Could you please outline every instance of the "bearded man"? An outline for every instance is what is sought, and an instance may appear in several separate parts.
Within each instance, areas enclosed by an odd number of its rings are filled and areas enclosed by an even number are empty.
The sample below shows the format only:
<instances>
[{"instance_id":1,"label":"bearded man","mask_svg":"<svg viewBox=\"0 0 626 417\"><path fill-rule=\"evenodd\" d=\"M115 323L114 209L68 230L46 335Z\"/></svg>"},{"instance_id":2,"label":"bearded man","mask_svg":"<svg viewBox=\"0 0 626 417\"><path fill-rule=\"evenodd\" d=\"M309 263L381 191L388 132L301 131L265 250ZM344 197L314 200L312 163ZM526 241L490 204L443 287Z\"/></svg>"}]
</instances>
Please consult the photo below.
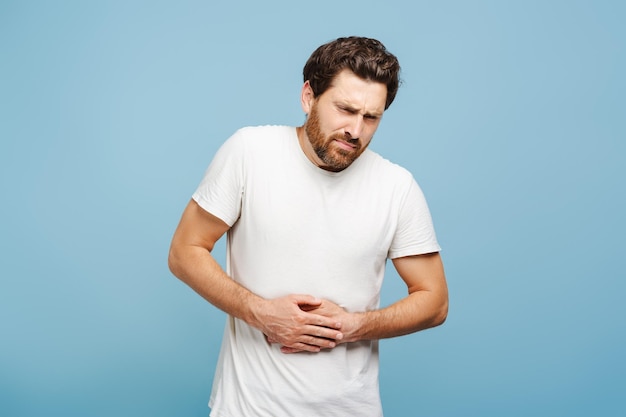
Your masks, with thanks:
<instances>
[{"instance_id":1,"label":"bearded man","mask_svg":"<svg viewBox=\"0 0 626 417\"><path fill-rule=\"evenodd\" d=\"M228 314L209 406L213 417L347 416L378 417L383 415L378 382L378 340L405 335L442 324L447 317L448 299L446 280L432 221L424 196L410 172L367 149L386 111L398 91L400 66L396 57L374 38L342 37L317 48L304 66L301 105L307 117L303 127L267 126L241 128L221 146L184 212L172 240L169 258L170 270L206 300ZM408 289L408 295L385 307L380 308L380 291L387 258L391 260ZM226 271L211 255L214 245L226 233L227 239Z\"/></svg>"}]
</instances>

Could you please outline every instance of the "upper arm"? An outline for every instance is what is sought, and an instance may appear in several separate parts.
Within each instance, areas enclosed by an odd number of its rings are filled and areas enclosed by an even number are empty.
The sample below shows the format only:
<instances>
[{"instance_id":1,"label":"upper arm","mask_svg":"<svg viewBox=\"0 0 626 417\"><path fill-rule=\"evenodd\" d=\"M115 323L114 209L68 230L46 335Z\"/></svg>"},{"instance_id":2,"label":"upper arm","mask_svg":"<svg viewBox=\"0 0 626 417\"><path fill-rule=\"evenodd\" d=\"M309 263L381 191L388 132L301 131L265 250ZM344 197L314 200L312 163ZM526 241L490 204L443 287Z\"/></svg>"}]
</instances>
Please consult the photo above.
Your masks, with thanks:
<instances>
[{"instance_id":1,"label":"upper arm","mask_svg":"<svg viewBox=\"0 0 626 417\"><path fill-rule=\"evenodd\" d=\"M185 246L201 247L211 252L215 244L230 228L226 223L217 217L200 207L197 202L192 199L189 203L184 211L178 226L174 234L172 241L171 250L175 250Z\"/></svg>"},{"instance_id":2,"label":"upper arm","mask_svg":"<svg viewBox=\"0 0 626 417\"><path fill-rule=\"evenodd\" d=\"M428 291L437 295L443 301L447 302L448 294L444 269L440 254L436 252L433 253L394 258L392 261L396 270L407 286L409 293L420 291Z\"/></svg>"}]
</instances>

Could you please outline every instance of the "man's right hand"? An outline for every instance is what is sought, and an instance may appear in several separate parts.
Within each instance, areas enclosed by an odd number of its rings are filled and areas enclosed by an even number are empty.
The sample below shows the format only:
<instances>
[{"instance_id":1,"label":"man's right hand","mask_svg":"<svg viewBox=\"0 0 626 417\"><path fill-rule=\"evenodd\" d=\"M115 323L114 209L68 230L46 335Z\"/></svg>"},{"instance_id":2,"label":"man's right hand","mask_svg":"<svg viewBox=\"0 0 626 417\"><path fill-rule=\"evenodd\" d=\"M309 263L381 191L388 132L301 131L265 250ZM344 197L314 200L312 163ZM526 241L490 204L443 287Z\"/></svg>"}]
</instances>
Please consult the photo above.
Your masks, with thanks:
<instances>
[{"instance_id":1,"label":"man's right hand","mask_svg":"<svg viewBox=\"0 0 626 417\"><path fill-rule=\"evenodd\" d=\"M253 308L255 321L252 325L260 329L266 336L269 343L277 343L291 351L299 351L318 352L322 349L332 348L344 337L340 330L342 324L335 319L306 311L320 306L323 301L309 295L289 295L284 297L273 299L262 299Z\"/></svg>"}]
</instances>

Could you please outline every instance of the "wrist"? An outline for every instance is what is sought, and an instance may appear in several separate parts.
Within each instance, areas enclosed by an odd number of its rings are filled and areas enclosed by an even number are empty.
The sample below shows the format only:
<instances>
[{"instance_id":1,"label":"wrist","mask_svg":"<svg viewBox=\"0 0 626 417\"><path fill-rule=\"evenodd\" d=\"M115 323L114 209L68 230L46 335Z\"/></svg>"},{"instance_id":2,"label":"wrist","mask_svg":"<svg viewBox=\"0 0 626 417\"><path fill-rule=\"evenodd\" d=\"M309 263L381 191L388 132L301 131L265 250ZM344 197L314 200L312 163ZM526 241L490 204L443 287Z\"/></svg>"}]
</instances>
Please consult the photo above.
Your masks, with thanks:
<instances>
[{"instance_id":1,"label":"wrist","mask_svg":"<svg viewBox=\"0 0 626 417\"><path fill-rule=\"evenodd\" d=\"M264 321L262 315L267 310L265 306L267 300L253 294L248 295L250 296L241 299L241 305L246 306L245 313L242 318L247 324L258 329L261 329L263 321Z\"/></svg>"},{"instance_id":2,"label":"wrist","mask_svg":"<svg viewBox=\"0 0 626 417\"><path fill-rule=\"evenodd\" d=\"M382 319L382 317L379 310L373 310L371 311L360 312L354 314L354 325L355 329L354 334L355 341L366 340L372 340L380 338L376 330L378 324Z\"/></svg>"},{"instance_id":3,"label":"wrist","mask_svg":"<svg viewBox=\"0 0 626 417\"><path fill-rule=\"evenodd\" d=\"M365 334L367 319L367 312L359 312L355 313L349 313L348 317L342 324L341 330L344 335L344 340L341 342L356 342L361 340L366 339Z\"/></svg>"}]
</instances>

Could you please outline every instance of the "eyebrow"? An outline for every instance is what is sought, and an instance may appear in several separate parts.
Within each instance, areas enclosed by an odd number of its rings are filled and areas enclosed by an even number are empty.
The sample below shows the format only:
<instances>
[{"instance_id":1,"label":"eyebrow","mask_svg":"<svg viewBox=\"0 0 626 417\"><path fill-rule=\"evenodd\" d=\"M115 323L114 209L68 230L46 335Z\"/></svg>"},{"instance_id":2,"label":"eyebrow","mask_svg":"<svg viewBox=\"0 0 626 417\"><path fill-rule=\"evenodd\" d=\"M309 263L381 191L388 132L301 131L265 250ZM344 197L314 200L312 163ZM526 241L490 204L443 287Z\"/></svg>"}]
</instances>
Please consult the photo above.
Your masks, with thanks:
<instances>
[{"instance_id":1,"label":"eyebrow","mask_svg":"<svg viewBox=\"0 0 626 417\"><path fill-rule=\"evenodd\" d=\"M340 100L336 101L335 100L335 105L346 110L350 112L358 113L359 111L358 109L346 102ZM382 117L382 112L366 112L362 115L365 117L373 117L378 118Z\"/></svg>"}]
</instances>

